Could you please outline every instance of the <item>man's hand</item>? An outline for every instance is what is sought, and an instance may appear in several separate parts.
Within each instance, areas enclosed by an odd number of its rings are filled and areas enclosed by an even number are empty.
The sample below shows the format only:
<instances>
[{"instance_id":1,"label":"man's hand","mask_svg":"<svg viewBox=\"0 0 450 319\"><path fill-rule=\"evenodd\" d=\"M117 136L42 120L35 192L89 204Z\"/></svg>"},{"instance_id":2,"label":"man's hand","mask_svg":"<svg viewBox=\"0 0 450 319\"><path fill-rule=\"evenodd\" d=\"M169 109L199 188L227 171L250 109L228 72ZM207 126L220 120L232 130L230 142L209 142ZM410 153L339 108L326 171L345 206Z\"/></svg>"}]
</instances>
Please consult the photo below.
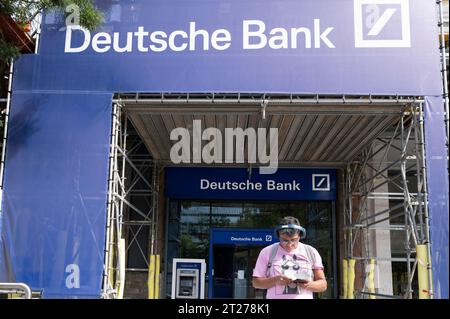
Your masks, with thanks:
<instances>
[{"instance_id":1,"label":"man's hand","mask_svg":"<svg viewBox=\"0 0 450 319\"><path fill-rule=\"evenodd\" d=\"M303 280L297 280L294 282L296 282L298 287L304 289L308 289L309 285L313 282L309 281Z\"/></svg>"},{"instance_id":2,"label":"man's hand","mask_svg":"<svg viewBox=\"0 0 450 319\"><path fill-rule=\"evenodd\" d=\"M283 275L280 275L276 276L275 284L276 283L278 285L285 285L289 284L293 282L289 277Z\"/></svg>"}]
</instances>

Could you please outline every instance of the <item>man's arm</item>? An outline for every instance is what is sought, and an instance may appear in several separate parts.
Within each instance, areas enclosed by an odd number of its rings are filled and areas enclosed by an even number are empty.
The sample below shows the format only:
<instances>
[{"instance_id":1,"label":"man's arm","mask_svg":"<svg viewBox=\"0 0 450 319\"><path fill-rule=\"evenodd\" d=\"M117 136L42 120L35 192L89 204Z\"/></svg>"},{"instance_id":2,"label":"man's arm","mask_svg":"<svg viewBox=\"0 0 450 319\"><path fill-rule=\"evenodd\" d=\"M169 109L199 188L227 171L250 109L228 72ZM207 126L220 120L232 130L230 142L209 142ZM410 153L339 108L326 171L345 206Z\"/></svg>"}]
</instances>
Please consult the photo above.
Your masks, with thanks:
<instances>
[{"instance_id":1,"label":"man's arm","mask_svg":"<svg viewBox=\"0 0 450 319\"><path fill-rule=\"evenodd\" d=\"M252 283L254 288L261 289L268 289L276 285L286 285L292 282L292 280L288 277L281 275L276 276L267 278L257 277L253 277Z\"/></svg>"}]
</instances>

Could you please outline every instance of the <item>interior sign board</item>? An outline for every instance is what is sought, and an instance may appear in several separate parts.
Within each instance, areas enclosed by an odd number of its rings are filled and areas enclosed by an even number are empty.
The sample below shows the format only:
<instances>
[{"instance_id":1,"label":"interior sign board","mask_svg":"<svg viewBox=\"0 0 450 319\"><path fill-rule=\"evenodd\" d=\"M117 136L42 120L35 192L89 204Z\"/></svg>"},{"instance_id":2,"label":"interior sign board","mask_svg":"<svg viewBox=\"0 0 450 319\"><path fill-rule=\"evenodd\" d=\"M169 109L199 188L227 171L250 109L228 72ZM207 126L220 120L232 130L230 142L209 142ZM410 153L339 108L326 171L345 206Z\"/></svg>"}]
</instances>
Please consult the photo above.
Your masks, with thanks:
<instances>
[{"instance_id":1,"label":"interior sign board","mask_svg":"<svg viewBox=\"0 0 450 319\"><path fill-rule=\"evenodd\" d=\"M226 199L265 200L336 200L336 170L330 169L279 168L276 173L269 175L261 174L258 169L249 170L245 168L223 168L169 167L165 169L166 177L165 189L167 197L174 199L213 199L217 200Z\"/></svg>"}]
</instances>

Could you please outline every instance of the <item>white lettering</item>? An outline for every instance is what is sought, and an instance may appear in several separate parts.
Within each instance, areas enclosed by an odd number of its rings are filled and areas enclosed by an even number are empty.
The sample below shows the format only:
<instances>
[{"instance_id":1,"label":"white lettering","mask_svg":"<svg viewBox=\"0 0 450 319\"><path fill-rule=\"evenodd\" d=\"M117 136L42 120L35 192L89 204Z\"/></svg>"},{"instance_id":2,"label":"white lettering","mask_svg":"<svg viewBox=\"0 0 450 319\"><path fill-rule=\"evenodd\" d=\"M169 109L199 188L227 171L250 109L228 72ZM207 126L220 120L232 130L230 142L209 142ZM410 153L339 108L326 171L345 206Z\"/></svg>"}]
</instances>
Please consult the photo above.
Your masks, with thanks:
<instances>
[{"instance_id":1,"label":"white lettering","mask_svg":"<svg viewBox=\"0 0 450 319\"><path fill-rule=\"evenodd\" d=\"M249 179L244 182L218 181L211 181L207 179L200 179L200 190L230 190L237 191L244 190L242 191L252 190L261 191L263 187L262 183L258 182L251 182Z\"/></svg>"},{"instance_id":2,"label":"white lettering","mask_svg":"<svg viewBox=\"0 0 450 319\"><path fill-rule=\"evenodd\" d=\"M70 274L68 275L67 275L65 283L67 288L70 289L76 288L80 288L80 273L79 266L76 264L68 264L65 269L65 272Z\"/></svg>"},{"instance_id":3,"label":"white lettering","mask_svg":"<svg viewBox=\"0 0 450 319\"><path fill-rule=\"evenodd\" d=\"M148 52L148 48L144 46L144 38L148 36L149 34L149 32L144 31L144 27L140 26L139 28L138 26L138 31L134 33L138 40L138 48L139 52Z\"/></svg>"},{"instance_id":4,"label":"white lettering","mask_svg":"<svg viewBox=\"0 0 450 319\"><path fill-rule=\"evenodd\" d=\"M196 45L196 37L200 34L203 38L203 50L209 50L209 33L205 30L197 30L195 29L196 23L194 22L190 22L190 29L189 46L189 50L191 51L195 51Z\"/></svg>"},{"instance_id":5,"label":"white lettering","mask_svg":"<svg viewBox=\"0 0 450 319\"><path fill-rule=\"evenodd\" d=\"M239 127L234 129L230 128L225 128L225 163L233 163L234 157L234 137L236 137L236 148L235 146L236 154L236 163L244 163L245 143L245 138L247 138L248 163L256 163L256 133L254 128L248 128L245 130Z\"/></svg>"},{"instance_id":6,"label":"white lettering","mask_svg":"<svg viewBox=\"0 0 450 319\"><path fill-rule=\"evenodd\" d=\"M187 39L188 37L187 33L183 31L179 30L171 33L169 36L168 43L169 41L169 48L174 51L177 52L185 50L188 46L188 44L186 43L182 43L181 45L177 46L175 43L175 37L179 36L184 39Z\"/></svg>"},{"instance_id":7,"label":"white lettering","mask_svg":"<svg viewBox=\"0 0 450 319\"><path fill-rule=\"evenodd\" d=\"M155 52L162 52L166 50L167 48L167 43L164 39L168 38L167 37L167 35L165 32L161 31L155 31L150 35L150 39L154 44L150 45L150 49Z\"/></svg>"},{"instance_id":8,"label":"white lettering","mask_svg":"<svg viewBox=\"0 0 450 319\"><path fill-rule=\"evenodd\" d=\"M241 128L225 128L225 159L223 159L222 148L222 134L220 130L216 128L209 128L202 132L201 120L194 120L192 127L192 142L189 131L184 128L177 128L173 130L170 135L171 140L179 141L172 146L170 152L170 156L173 163L189 163L190 159L190 148L192 144L192 155L193 163L202 163L202 161L208 164L215 163L233 163L236 154L236 163L244 163L245 146L247 146L247 163L257 163L256 158L259 157L259 163L264 164L270 163L267 167L260 167L260 174L272 174L277 171L278 163L278 128L270 128L269 135L270 146L267 145L266 128L258 128L258 139L254 128L247 128L245 131ZM205 145L202 149L202 141L210 141Z\"/></svg>"},{"instance_id":9,"label":"white lettering","mask_svg":"<svg viewBox=\"0 0 450 319\"><path fill-rule=\"evenodd\" d=\"M331 27L328 27L324 32L320 33L320 19L314 19L314 32L315 48L320 48L321 39L329 48L335 48L334 44L327 38L328 34L335 28Z\"/></svg>"},{"instance_id":10,"label":"white lettering","mask_svg":"<svg viewBox=\"0 0 450 319\"><path fill-rule=\"evenodd\" d=\"M305 48L311 48L311 33L309 29L307 28L302 27L300 28L292 28L291 31L291 38L292 43L291 45L293 49L296 49L297 47L297 37L299 33L303 33L305 38Z\"/></svg>"},{"instance_id":11,"label":"white lettering","mask_svg":"<svg viewBox=\"0 0 450 319\"><path fill-rule=\"evenodd\" d=\"M71 13L66 16L66 26L73 25L79 26L80 24L80 7L77 5L73 3L68 5L67 5L65 9L66 13Z\"/></svg>"},{"instance_id":12,"label":"white lettering","mask_svg":"<svg viewBox=\"0 0 450 319\"><path fill-rule=\"evenodd\" d=\"M211 37L211 45L214 49L219 50L224 50L228 49L231 45L231 33L227 30L223 29L219 29L219 30L214 31ZM219 44L219 42L223 42L223 44Z\"/></svg>"},{"instance_id":13,"label":"white lettering","mask_svg":"<svg viewBox=\"0 0 450 319\"><path fill-rule=\"evenodd\" d=\"M127 36L126 43L125 47L120 47L119 36L119 34L118 33L114 33L113 36L113 50L119 53L128 52L132 52L132 41L133 35L131 32L127 32Z\"/></svg>"},{"instance_id":14,"label":"white lettering","mask_svg":"<svg viewBox=\"0 0 450 319\"><path fill-rule=\"evenodd\" d=\"M290 35L287 29L279 27L271 29L268 36L265 34L266 26L264 22L259 20L243 20L243 49L262 49L267 45L272 49L296 49L298 45L297 37L299 33L303 33L305 38L304 47L307 49L311 48L312 44L312 31L306 27L292 28L290 30ZM335 46L330 40L328 36L334 28L329 26L321 33L320 19L314 19L314 48L320 48L322 42L329 48L335 48Z\"/></svg>"},{"instance_id":15,"label":"white lettering","mask_svg":"<svg viewBox=\"0 0 450 319\"><path fill-rule=\"evenodd\" d=\"M261 164L265 164L269 162L269 167L260 167L260 172L263 174L272 174L276 173L278 166L278 128L270 128L269 133L269 141L270 146L267 148L266 137L266 129L262 128L258 128L258 159ZM266 153L266 148L270 149L268 157Z\"/></svg>"},{"instance_id":16,"label":"white lettering","mask_svg":"<svg viewBox=\"0 0 450 319\"><path fill-rule=\"evenodd\" d=\"M210 140L210 142L203 147L202 154L203 161L208 164L215 163L222 163L222 135L220 130L216 128L208 128L204 130L202 136L202 140ZM211 141L211 137L213 138Z\"/></svg>"},{"instance_id":17,"label":"white lettering","mask_svg":"<svg viewBox=\"0 0 450 319\"><path fill-rule=\"evenodd\" d=\"M66 32L64 52L71 53L80 53L91 47L94 52L101 53L112 52L123 53L129 53L135 50L142 53L151 52L159 53L169 50L176 52L187 51L208 51L212 49L219 51L228 50L231 46L232 36L229 30L223 28L210 31L203 29L198 29L196 21L190 21L186 30L175 30L168 32L157 30L150 32L143 26L137 26L137 30L123 33L115 32L98 32L91 37L91 33L79 26L70 24L66 26ZM266 23L261 20L242 20L242 50L254 50L268 48L275 50L297 49L301 42L306 50L313 46L312 39L314 37L314 48L319 48L324 45L328 48L335 48L334 43L329 39L334 27L328 27L321 30L321 19L315 19L310 23L314 26L310 28L304 26L288 28L276 27L266 31ZM81 31L83 34L77 34L78 38L83 35L81 44L72 39L73 31ZM299 40L299 34L303 35L304 41Z\"/></svg>"},{"instance_id":18,"label":"white lettering","mask_svg":"<svg viewBox=\"0 0 450 319\"><path fill-rule=\"evenodd\" d=\"M170 140L178 140L178 137L182 137L179 141L173 145L170 151L170 157L173 163L177 164L182 163L190 163L190 135L188 130L184 128L177 128L172 130L170 136ZM181 155L180 153L181 150Z\"/></svg>"},{"instance_id":19,"label":"white lettering","mask_svg":"<svg viewBox=\"0 0 450 319\"><path fill-rule=\"evenodd\" d=\"M91 36L89 31L79 26L72 25L68 25L66 28L65 48L64 52L69 53L77 53L81 52L85 50L89 47ZM83 44L79 47L78 48L74 48L71 46L72 42L72 30L79 30L83 32L84 36L84 40Z\"/></svg>"},{"instance_id":20,"label":"white lettering","mask_svg":"<svg viewBox=\"0 0 450 319\"><path fill-rule=\"evenodd\" d=\"M200 189L208 189L209 185L209 181L205 179L201 179Z\"/></svg>"},{"instance_id":21,"label":"white lettering","mask_svg":"<svg viewBox=\"0 0 450 319\"><path fill-rule=\"evenodd\" d=\"M193 163L201 163L202 158L201 160L202 150L201 152L202 146L202 139L201 141L202 134L201 121L199 120L194 120L193 123L193 130L192 128L193 134L192 145L193 147L192 151L193 155Z\"/></svg>"},{"instance_id":22,"label":"white lettering","mask_svg":"<svg viewBox=\"0 0 450 319\"><path fill-rule=\"evenodd\" d=\"M273 36L269 39L269 47L273 49L287 49L289 46L289 42L287 30L283 28L275 28L271 30L269 34Z\"/></svg>"},{"instance_id":23,"label":"white lettering","mask_svg":"<svg viewBox=\"0 0 450 319\"><path fill-rule=\"evenodd\" d=\"M267 42L267 38L264 33L266 27L263 21L257 20L243 20L243 49L260 49L266 46ZM260 39L256 44L250 44L250 37ZM256 26L258 28L257 31L251 31L249 30L252 25Z\"/></svg>"},{"instance_id":24,"label":"white lettering","mask_svg":"<svg viewBox=\"0 0 450 319\"><path fill-rule=\"evenodd\" d=\"M95 34L93 38L92 39L92 46L94 51L100 53L108 52L111 46L111 37L108 33L102 32ZM100 45L105 45L102 49Z\"/></svg>"},{"instance_id":25,"label":"white lettering","mask_svg":"<svg viewBox=\"0 0 450 319\"><path fill-rule=\"evenodd\" d=\"M266 183L267 190L272 191L276 190L277 191L301 191L300 184L300 183L294 180L290 182L286 182L282 183L283 182L277 182L273 180L267 180Z\"/></svg>"}]
</instances>

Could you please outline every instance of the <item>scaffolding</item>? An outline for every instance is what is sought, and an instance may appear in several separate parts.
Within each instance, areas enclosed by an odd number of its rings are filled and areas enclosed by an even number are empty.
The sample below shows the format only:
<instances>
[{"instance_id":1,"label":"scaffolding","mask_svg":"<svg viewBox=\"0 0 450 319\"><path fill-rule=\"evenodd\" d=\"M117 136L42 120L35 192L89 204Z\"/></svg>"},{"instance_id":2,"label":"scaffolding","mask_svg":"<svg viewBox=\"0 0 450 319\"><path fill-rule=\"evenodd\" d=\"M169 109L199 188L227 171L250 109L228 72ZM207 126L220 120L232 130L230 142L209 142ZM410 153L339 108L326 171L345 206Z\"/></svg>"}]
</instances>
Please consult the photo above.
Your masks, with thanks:
<instances>
[{"instance_id":1,"label":"scaffolding","mask_svg":"<svg viewBox=\"0 0 450 319\"><path fill-rule=\"evenodd\" d=\"M347 165L344 175L345 184L344 225L345 256L347 260L356 260L357 264L355 287L355 296L346 296L352 298L382 297L387 298L413 298L412 282L417 270L418 262L416 251L417 245L426 245L428 258L430 262L430 239L428 217L428 203L426 185L426 173L424 143L423 114L423 101L417 101L406 106L394 130L387 135L378 138L364 149L360 155ZM406 262L406 280L403 289L404 293L400 295L394 295L390 293L376 293L368 289L368 280L370 264L374 259L379 268L384 263L388 265L394 261ZM384 247L385 251L377 250L375 241L387 242L391 245L390 237L392 232L403 231L404 236L402 257L393 257L390 247ZM429 287L428 294L431 298L433 293L432 282L431 265L429 261L427 266ZM416 180L415 185L411 185L411 179ZM381 211L375 211L375 207L382 208ZM378 268L378 275L383 271Z\"/></svg>"},{"instance_id":2,"label":"scaffolding","mask_svg":"<svg viewBox=\"0 0 450 319\"><path fill-rule=\"evenodd\" d=\"M103 298L123 298L125 287L125 276L127 271L147 271L149 266L149 256L154 255L157 250L158 222L158 204L159 175L157 163L151 159L148 155L139 153L142 142L129 126L129 118L121 103L114 103L112 115L112 129L110 149L109 166L107 216L103 287ZM140 255L147 268L142 269L126 268L126 262L127 254L133 245L140 251ZM148 228L148 243L147 250L137 238L144 228ZM130 198L137 197L143 198L146 208L138 207Z\"/></svg>"},{"instance_id":3,"label":"scaffolding","mask_svg":"<svg viewBox=\"0 0 450 319\"><path fill-rule=\"evenodd\" d=\"M122 101L128 108L132 106L133 112L156 113L170 109L173 113L186 112L186 108L197 108L199 113L204 112L203 105L211 112L219 111L229 114L232 107L239 106L239 112L257 112L261 105L270 105L268 112L287 113L294 115L300 115L310 111L308 105L324 105L320 108L327 108L326 115L345 112L341 107L348 106L347 113L360 112L364 105L390 106L397 105L401 106L394 116L395 126L390 122L382 134L364 148L362 152L343 169L345 184L345 257L357 260L359 265L372 270L368 272L360 272L361 278L355 278L358 283L364 281L362 288L357 290L356 297L413 298L413 281L418 263L415 250L417 245L427 245L429 257L429 238L424 147L423 114L424 99L398 96L336 97L324 96L236 94L130 94L117 94L114 102ZM377 276L377 267L379 262L402 262L407 264L404 295L397 296L375 292L376 287L368 286L366 278ZM376 256L373 252L374 238L372 232L380 232L384 230L405 233L404 238L397 242L405 246L402 256ZM394 205L375 213L369 203L375 201L393 201ZM412 173L417 176L415 188L409 185ZM383 225L383 222L396 219L396 224ZM427 264L428 274L431 283L431 264ZM398 218L402 218L402 224L398 225ZM358 206L353 203L358 196ZM213 111L208 105L215 105ZM432 288L427 293L432 294ZM380 184L377 179L383 180Z\"/></svg>"}]
</instances>

